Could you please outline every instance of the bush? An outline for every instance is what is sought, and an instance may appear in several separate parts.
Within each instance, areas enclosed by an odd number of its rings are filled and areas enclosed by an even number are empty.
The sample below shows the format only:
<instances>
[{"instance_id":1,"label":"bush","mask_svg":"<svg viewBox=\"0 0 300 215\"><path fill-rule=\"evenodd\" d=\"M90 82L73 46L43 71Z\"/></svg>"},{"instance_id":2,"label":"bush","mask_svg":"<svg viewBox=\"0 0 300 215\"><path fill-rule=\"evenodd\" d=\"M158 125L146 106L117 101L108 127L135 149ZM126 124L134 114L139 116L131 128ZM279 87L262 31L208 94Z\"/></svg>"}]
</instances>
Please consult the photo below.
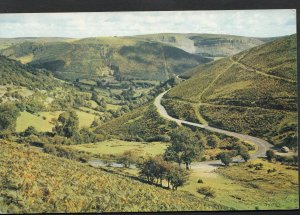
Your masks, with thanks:
<instances>
[{"instance_id":1,"label":"bush","mask_svg":"<svg viewBox=\"0 0 300 215\"><path fill-rule=\"evenodd\" d=\"M241 156L245 161L246 163L250 158L250 156L248 152L244 152L240 154L242 155Z\"/></svg>"},{"instance_id":2,"label":"bush","mask_svg":"<svg viewBox=\"0 0 300 215\"><path fill-rule=\"evenodd\" d=\"M197 183L203 183L203 180L202 179L198 179Z\"/></svg>"},{"instance_id":3,"label":"bush","mask_svg":"<svg viewBox=\"0 0 300 215\"><path fill-rule=\"evenodd\" d=\"M270 163L275 157L276 156L274 151L272 150L267 150L266 154L267 158L267 159Z\"/></svg>"},{"instance_id":4,"label":"bush","mask_svg":"<svg viewBox=\"0 0 300 215\"><path fill-rule=\"evenodd\" d=\"M272 168L274 169L268 169L267 172L270 173L278 171L275 169L277 168Z\"/></svg>"},{"instance_id":5,"label":"bush","mask_svg":"<svg viewBox=\"0 0 300 215\"><path fill-rule=\"evenodd\" d=\"M259 163L255 165L254 164L255 170L262 170L263 168L263 164L261 163Z\"/></svg>"},{"instance_id":6,"label":"bush","mask_svg":"<svg viewBox=\"0 0 300 215\"><path fill-rule=\"evenodd\" d=\"M197 188L197 192L205 196L205 198L215 198L216 195L214 190L210 187L200 187L202 188Z\"/></svg>"},{"instance_id":7,"label":"bush","mask_svg":"<svg viewBox=\"0 0 300 215\"><path fill-rule=\"evenodd\" d=\"M223 152L219 154L218 155L218 159L220 159L222 163L226 166L230 166L228 165L232 162L232 158L230 154L228 153Z\"/></svg>"},{"instance_id":8,"label":"bush","mask_svg":"<svg viewBox=\"0 0 300 215\"><path fill-rule=\"evenodd\" d=\"M38 131L34 128L36 127L30 126L21 134L25 137L27 137L31 135L38 135Z\"/></svg>"}]
</instances>

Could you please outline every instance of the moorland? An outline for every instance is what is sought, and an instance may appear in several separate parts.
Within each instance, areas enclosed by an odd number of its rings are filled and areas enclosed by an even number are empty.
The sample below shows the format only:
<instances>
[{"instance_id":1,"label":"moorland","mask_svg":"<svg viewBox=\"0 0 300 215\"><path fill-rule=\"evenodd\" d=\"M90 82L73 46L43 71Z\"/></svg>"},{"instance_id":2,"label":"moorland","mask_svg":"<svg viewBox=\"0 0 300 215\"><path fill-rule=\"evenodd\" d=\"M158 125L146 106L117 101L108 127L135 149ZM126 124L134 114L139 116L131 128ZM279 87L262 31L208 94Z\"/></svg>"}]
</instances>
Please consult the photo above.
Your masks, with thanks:
<instances>
[{"instance_id":1,"label":"moorland","mask_svg":"<svg viewBox=\"0 0 300 215\"><path fill-rule=\"evenodd\" d=\"M295 209L299 207L298 190L297 98L296 35L274 38L261 38L206 34L154 34L125 37L101 37L77 39L71 38L0 38L0 213L7 213L152 211L191 211Z\"/></svg>"}]
</instances>

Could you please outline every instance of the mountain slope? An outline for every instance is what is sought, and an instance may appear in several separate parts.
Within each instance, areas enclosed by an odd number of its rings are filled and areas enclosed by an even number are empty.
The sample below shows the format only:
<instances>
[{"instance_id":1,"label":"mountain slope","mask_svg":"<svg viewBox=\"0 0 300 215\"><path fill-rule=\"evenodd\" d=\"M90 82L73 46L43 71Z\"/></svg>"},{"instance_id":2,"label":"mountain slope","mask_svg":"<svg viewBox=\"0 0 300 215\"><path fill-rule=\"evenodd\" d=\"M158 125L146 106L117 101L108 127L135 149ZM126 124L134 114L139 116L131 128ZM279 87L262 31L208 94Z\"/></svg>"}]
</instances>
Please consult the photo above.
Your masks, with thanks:
<instances>
[{"instance_id":1,"label":"mountain slope","mask_svg":"<svg viewBox=\"0 0 300 215\"><path fill-rule=\"evenodd\" d=\"M3 55L19 60L34 66L48 69L52 71L61 78L73 80L77 78L97 78L105 76L114 76L120 78L154 79L155 80L167 80L173 74L179 74L188 69L212 60L210 59L188 53L178 48L157 42L151 42L140 39L132 38L110 37L101 37L99 38L89 38L72 41L64 41L43 43L37 42L26 42L15 45L1 51Z\"/></svg>"},{"instance_id":2,"label":"mountain slope","mask_svg":"<svg viewBox=\"0 0 300 215\"><path fill-rule=\"evenodd\" d=\"M39 89L48 89L54 86L58 86L60 82L55 80L48 71L37 69L32 67L28 65L24 65L17 61L9 59L5 57L0 55L0 85L4 85L11 84L17 86L22 86L26 87L30 89L38 88Z\"/></svg>"},{"instance_id":3,"label":"mountain slope","mask_svg":"<svg viewBox=\"0 0 300 215\"><path fill-rule=\"evenodd\" d=\"M1 149L0 154L0 173L3 177L0 181L0 208L2 213L23 213L78 212L88 212L149 211L166 211L209 210L224 210L228 209L213 202L198 198L186 192L167 190L150 185L125 177L113 174L73 161L38 152L18 144L1 141L0 144Z\"/></svg>"},{"instance_id":4,"label":"mountain slope","mask_svg":"<svg viewBox=\"0 0 300 215\"><path fill-rule=\"evenodd\" d=\"M276 39L274 38L263 38L245 37L232 35L212 34L183 34L170 33L166 34L160 34L140 35L135 37L142 38L151 41L157 41L180 48L190 53L197 54L204 56L217 57L224 57L229 56L250 48L260 45L264 43Z\"/></svg>"},{"instance_id":5,"label":"mountain slope","mask_svg":"<svg viewBox=\"0 0 300 215\"><path fill-rule=\"evenodd\" d=\"M296 136L297 112L296 56L296 35L277 40L238 54L230 58L226 58L212 63L200 66L189 72L192 77L174 88L167 94L168 98L174 100L180 100L194 105L197 112L211 125L238 132L242 132L265 138L276 144L296 145L295 138L290 142L290 138Z\"/></svg>"}]
</instances>

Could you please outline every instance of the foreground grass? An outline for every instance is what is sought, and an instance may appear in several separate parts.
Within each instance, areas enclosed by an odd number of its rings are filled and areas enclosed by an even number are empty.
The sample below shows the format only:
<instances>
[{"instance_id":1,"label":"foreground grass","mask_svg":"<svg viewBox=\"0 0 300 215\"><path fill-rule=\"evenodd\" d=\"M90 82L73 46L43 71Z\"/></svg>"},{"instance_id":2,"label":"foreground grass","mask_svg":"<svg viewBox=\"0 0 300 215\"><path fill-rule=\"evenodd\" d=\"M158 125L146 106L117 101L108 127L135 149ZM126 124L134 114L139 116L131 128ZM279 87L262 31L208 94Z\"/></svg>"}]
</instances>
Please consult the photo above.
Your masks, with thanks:
<instances>
[{"instance_id":1,"label":"foreground grass","mask_svg":"<svg viewBox=\"0 0 300 215\"><path fill-rule=\"evenodd\" d=\"M0 182L0 204L1 212L6 213L13 213L78 212L99 212L122 211L171 211L204 210L224 210L229 209L213 202L198 198L188 193L180 191L171 191L149 185L124 177L102 171L77 162L38 152L17 144L1 141L0 162L0 175L2 176Z\"/></svg>"},{"instance_id":2,"label":"foreground grass","mask_svg":"<svg viewBox=\"0 0 300 215\"><path fill-rule=\"evenodd\" d=\"M287 166L276 163L270 163L261 159L257 159L248 163L244 163L232 166L228 168L221 168L216 171L220 175L217 183L211 183L213 180L206 182L211 184L212 187L217 189L220 196L225 202L228 202L227 206L231 206L240 209L264 209L268 210L273 209L295 209L299 208L298 201L299 203L298 194L298 171ZM257 170L249 164L257 164L262 162L263 166L262 170ZM276 171L268 173L269 168L271 170L275 169ZM223 197L226 192L227 198L222 198ZM229 186L222 186L227 183ZM217 203L221 200L216 199Z\"/></svg>"},{"instance_id":3,"label":"foreground grass","mask_svg":"<svg viewBox=\"0 0 300 215\"><path fill-rule=\"evenodd\" d=\"M82 144L69 146L67 147L81 151L88 152L95 155L116 155L121 154L126 151L130 150L139 152L139 155L144 155L148 154L152 156L158 155L159 154L163 154L168 145L167 143L158 142L154 142L150 143L142 142L127 141L112 139L114 140L107 140L102 142L87 144Z\"/></svg>"},{"instance_id":4,"label":"foreground grass","mask_svg":"<svg viewBox=\"0 0 300 215\"><path fill-rule=\"evenodd\" d=\"M257 159L247 163L235 164L229 167L215 166L205 163L193 163L190 176L188 183L184 186L179 188L179 190L188 192L196 196L201 199L205 198L205 196L197 192L197 188L207 187L211 188L215 193L215 197L210 199L217 203L236 210L273 210L284 209L289 210L298 208L298 172L297 170L278 163L270 163L261 159ZM112 170L123 175L138 176L138 170L131 168L119 168L107 167L107 169ZM251 166L262 162L263 166L262 169L258 170ZM275 169L276 171L268 173L268 170L272 170ZM203 183L197 183L200 178ZM162 185L167 186L166 180Z\"/></svg>"}]
</instances>

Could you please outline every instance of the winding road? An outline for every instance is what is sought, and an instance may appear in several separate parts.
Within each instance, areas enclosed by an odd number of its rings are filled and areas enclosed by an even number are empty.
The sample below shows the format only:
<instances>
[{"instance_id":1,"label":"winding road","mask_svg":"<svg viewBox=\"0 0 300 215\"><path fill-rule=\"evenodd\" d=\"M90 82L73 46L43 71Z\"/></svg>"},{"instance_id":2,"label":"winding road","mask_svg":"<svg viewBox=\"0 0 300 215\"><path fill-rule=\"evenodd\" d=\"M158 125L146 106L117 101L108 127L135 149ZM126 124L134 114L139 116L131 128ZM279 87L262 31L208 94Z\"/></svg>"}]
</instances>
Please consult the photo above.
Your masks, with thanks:
<instances>
[{"instance_id":1,"label":"winding road","mask_svg":"<svg viewBox=\"0 0 300 215\"><path fill-rule=\"evenodd\" d=\"M228 136L235 137L241 139L242 141L246 141L254 144L257 146L257 150L251 155L251 159L254 159L260 157L265 157L266 151L272 147L273 147L270 143L262 139L255 137L247 135L229 131L217 128L212 127L208 125L198 124L200 123L195 123L179 119L177 119L169 115L164 107L162 106L161 101L163 97L169 90L167 90L157 96L154 101L154 105L155 105L159 114L164 118L175 122L180 125L184 125L184 124L201 128L211 131L227 135ZM219 164L222 162L218 161L208 161L206 162L200 162L203 163L215 164ZM242 158L235 158L234 161L240 162Z\"/></svg>"}]
</instances>

